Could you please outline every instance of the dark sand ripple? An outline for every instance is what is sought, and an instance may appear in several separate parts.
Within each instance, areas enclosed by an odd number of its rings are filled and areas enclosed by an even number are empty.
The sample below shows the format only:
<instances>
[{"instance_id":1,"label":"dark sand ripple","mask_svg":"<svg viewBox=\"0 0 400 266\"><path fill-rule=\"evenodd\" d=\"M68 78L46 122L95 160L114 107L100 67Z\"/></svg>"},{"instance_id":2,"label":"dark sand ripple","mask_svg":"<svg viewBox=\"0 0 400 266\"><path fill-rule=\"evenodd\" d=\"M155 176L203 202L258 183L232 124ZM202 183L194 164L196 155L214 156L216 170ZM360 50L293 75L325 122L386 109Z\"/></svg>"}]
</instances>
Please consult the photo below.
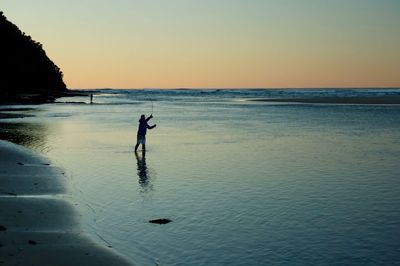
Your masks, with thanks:
<instances>
[{"instance_id":1,"label":"dark sand ripple","mask_svg":"<svg viewBox=\"0 0 400 266\"><path fill-rule=\"evenodd\" d=\"M11 143L0 140L0 264L6 265L131 265L131 263L117 253L110 247L103 243L96 243L87 237L81 230L77 213L72 204L62 198L65 191L63 171L59 168L52 166L49 161L32 153L21 147Z\"/></svg>"}]
</instances>

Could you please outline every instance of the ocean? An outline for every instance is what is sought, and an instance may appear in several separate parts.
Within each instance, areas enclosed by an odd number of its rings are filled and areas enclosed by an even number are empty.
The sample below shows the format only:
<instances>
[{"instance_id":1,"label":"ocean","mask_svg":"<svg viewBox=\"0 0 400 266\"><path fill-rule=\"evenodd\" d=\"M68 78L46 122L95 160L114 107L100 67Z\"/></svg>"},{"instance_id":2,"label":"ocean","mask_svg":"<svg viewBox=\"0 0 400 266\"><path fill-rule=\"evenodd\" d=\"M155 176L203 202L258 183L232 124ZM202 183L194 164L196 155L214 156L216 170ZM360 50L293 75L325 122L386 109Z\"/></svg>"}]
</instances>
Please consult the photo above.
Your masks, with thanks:
<instances>
[{"instance_id":1,"label":"ocean","mask_svg":"<svg viewBox=\"0 0 400 266\"><path fill-rule=\"evenodd\" d=\"M60 98L55 104L11 106L28 117L1 120L0 137L16 142L46 156L56 165L64 168L68 190L66 197L78 209L82 231L88 233L94 240L123 254L139 265L400 265L400 105L297 103L249 101L253 99L275 98L400 96L400 89L299 89L201 90L179 89L115 90L106 89L95 91L93 104L89 104L89 96ZM158 126L147 133L146 154L134 152L139 116L152 114L154 118L148 124ZM166 217L173 222L161 225L147 221Z\"/></svg>"}]
</instances>

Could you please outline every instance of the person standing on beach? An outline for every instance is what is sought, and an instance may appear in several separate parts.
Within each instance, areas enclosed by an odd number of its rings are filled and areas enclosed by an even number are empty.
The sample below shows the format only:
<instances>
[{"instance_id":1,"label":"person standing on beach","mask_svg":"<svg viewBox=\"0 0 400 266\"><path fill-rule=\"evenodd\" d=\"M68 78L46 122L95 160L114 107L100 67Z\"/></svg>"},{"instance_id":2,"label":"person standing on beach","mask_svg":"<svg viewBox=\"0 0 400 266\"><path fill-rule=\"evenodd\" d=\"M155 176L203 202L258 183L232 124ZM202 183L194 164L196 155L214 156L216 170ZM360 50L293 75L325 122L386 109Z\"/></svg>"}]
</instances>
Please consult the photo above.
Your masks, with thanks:
<instances>
[{"instance_id":1,"label":"person standing on beach","mask_svg":"<svg viewBox=\"0 0 400 266\"><path fill-rule=\"evenodd\" d=\"M137 152L137 150L140 144L142 144L142 151L145 152L145 148L146 138L147 129L152 129L156 127L156 124L152 126L149 126L147 122L152 118L154 118L153 117L152 113L147 119L144 114L142 114L139 121L139 125L137 135L137 142L135 146L135 152Z\"/></svg>"}]
</instances>

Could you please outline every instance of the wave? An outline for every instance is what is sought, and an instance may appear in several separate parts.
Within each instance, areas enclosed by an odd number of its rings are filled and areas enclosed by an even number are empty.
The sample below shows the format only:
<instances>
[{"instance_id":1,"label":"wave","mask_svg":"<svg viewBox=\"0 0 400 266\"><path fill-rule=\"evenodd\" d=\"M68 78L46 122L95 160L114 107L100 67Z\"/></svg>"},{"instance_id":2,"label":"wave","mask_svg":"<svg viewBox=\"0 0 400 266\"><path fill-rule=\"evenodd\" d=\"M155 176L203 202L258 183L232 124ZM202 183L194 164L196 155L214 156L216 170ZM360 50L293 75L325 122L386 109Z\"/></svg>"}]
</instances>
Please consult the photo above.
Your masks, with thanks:
<instances>
[{"instance_id":1,"label":"wave","mask_svg":"<svg viewBox=\"0 0 400 266\"><path fill-rule=\"evenodd\" d=\"M258 99L282 99L295 98L293 99L306 98L349 97L370 97L393 96L400 96L400 88L395 88L383 89L379 88L357 89L342 89L336 88L326 89L322 88L288 89L196 89L180 88L178 89L101 89L94 91L93 105L136 105L157 102L168 102L172 103L185 102L191 103L198 102L230 102L239 100ZM58 103L71 104L89 104L89 98L85 95L72 98L60 99Z\"/></svg>"}]
</instances>

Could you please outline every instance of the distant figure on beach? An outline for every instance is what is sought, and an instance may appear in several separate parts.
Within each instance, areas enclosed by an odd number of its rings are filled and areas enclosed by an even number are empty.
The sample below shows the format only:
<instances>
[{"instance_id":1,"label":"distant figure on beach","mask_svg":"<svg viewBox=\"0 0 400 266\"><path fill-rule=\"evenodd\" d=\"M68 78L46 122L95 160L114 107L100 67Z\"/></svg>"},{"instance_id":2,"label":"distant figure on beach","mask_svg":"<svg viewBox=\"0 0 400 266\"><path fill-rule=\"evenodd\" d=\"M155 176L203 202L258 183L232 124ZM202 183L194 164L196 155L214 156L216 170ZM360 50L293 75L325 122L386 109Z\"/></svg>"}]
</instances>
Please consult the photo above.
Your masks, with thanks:
<instances>
[{"instance_id":1,"label":"distant figure on beach","mask_svg":"<svg viewBox=\"0 0 400 266\"><path fill-rule=\"evenodd\" d=\"M147 129L152 129L156 127L156 124L152 126L149 126L147 122L152 118L153 118L153 115L150 115L147 119L144 114L142 114L139 121L139 125L137 135L137 142L135 146L135 152L137 152L137 150L140 144L142 144L142 151L145 152L145 148L146 138Z\"/></svg>"},{"instance_id":2,"label":"distant figure on beach","mask_svg":"<svg viewBox=\"0 0 400 266\"><path fill-rule=\"evenodd\" d=\"M90 104L93 104L93 94L90 94Z\"/></svg>"}]
</instances>

